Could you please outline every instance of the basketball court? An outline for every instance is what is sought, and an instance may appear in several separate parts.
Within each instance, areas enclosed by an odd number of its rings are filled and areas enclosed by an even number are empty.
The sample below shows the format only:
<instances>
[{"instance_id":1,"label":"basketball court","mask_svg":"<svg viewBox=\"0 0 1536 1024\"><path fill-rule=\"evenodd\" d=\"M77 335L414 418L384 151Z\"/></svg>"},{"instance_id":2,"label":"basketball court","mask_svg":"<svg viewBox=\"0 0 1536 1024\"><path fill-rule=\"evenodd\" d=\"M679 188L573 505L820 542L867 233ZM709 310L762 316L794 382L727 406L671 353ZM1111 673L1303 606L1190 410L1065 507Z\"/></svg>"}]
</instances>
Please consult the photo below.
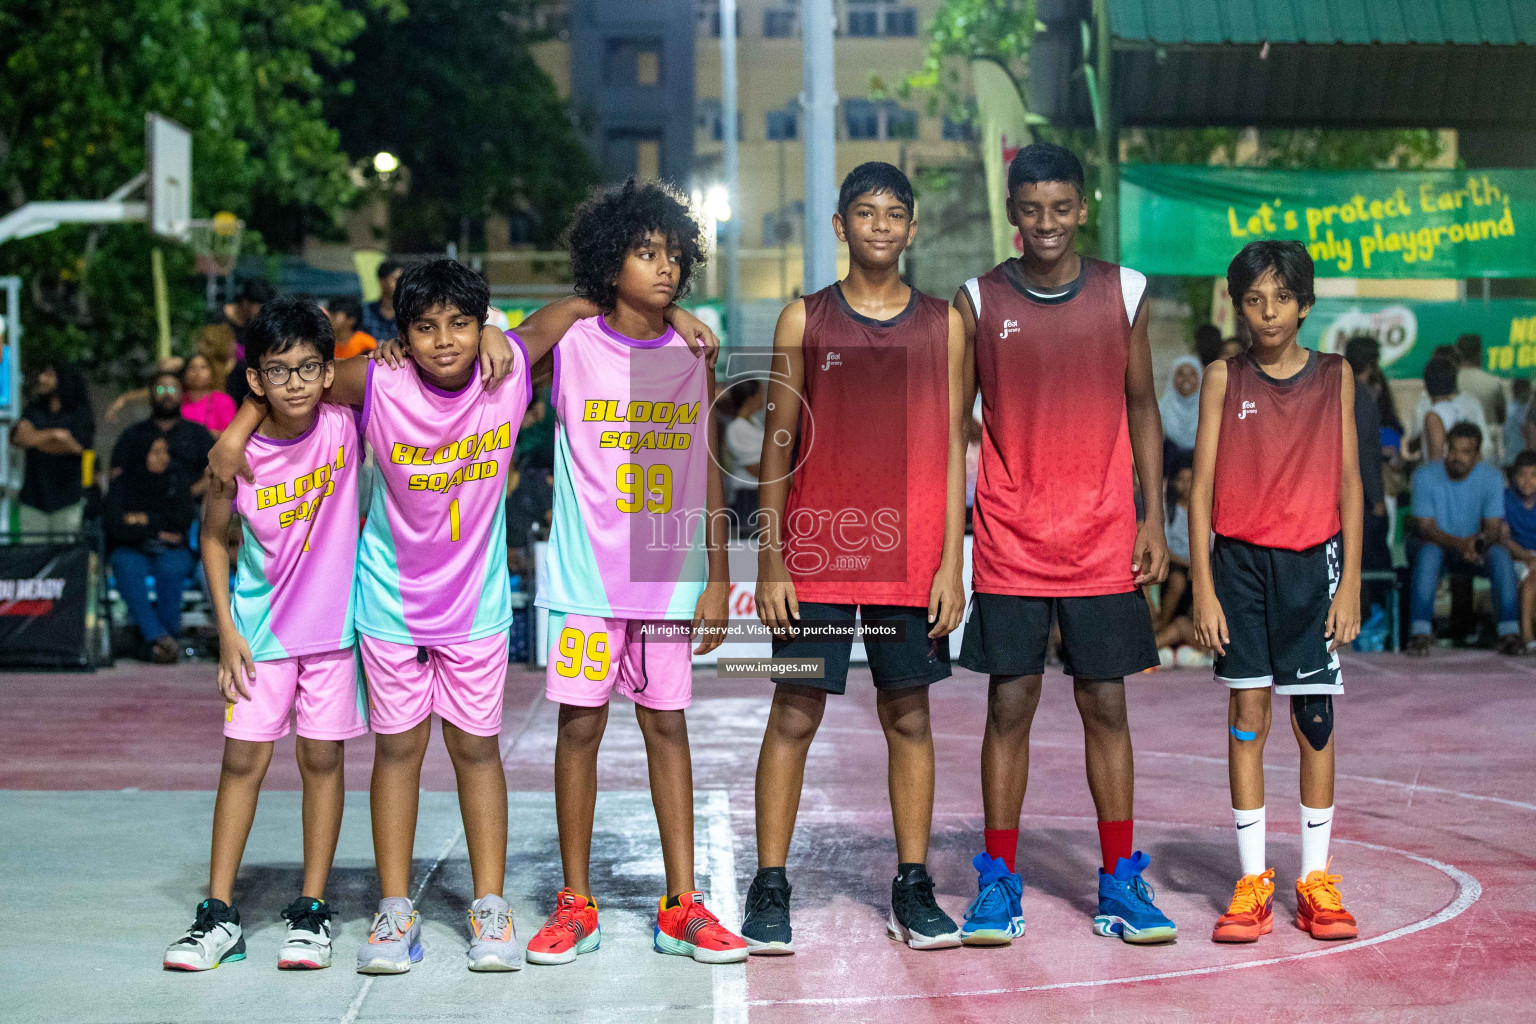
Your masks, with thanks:
<instances>
[{"instance_id":1,"label":"basketball court","mask_svg":"<svg viewBox=\"0 0 1536 1024\"><path fill-rule=\"evenodd\" d=\"M1029 933L1011 948L912 952L883 935L894 856L885 791L883 742L865 669L855 669L849 698L833 700L813 749L790 867L797 955L714 969L650 951L650 921L663 885L640 736L628 708L616 707L603 750L593 877L604 929L602 949L564 968L529 967L514 975L471 975L462 956L470 877L448 761L436 740L427 761L413 885L426 923L427 959L404 977L363 978L348 966L376 901L367 808L371 739L350 744L347 811L329 897L338 912L337 966L319 973L278 973L279 911L299 890L298 782L290 740L280 741L235 894L247 926L248 959L199 976L160 971L158 959L204 893L210 817L220 754L220 705L209 664L154 668L127 662L93 675L8 675L0 741L10 754L0 769L0 861L11 925L0 931L0 1020L335 1022L501 1017L634 1021L1134 1020L1472 1021L1525 1019L1536 996L1532 846L1536 843L1536 779L1527 726L1536 709L1536 666L1482 652L1445 652L1424 662L1393 656L1346 659L1333 862L1362 938L1338 945L1316 942L1289 924L1298 859L1294 741L1276 728L1267 758L1272 862L1279 878L1275 932L1254 946L1215 946L1208 936L1236 877L1225 762L1225 699L1203 670L1161 672L1132 680L1132 727L1137 746L1137 845L1153 856L1147 876L1182 935L1175 946L1134 947L1091 934L1097 849L1077 718L1060 675L1049 678L1037 725L1019 857ZM754 868L752 777L769 695L768 684L719 681L701 668L689 717L695 769L698 885L732 924ZM555 708L542 699L542 678L516 665L509 673L503 752L511 797L507 893L522 940L538 926L560 881L551 785ZM939 771L931 866L943 907L958 919L973 893L981 824L977 757L986 683L960 670L932 690Z\"/></svg>"}]
</instances>

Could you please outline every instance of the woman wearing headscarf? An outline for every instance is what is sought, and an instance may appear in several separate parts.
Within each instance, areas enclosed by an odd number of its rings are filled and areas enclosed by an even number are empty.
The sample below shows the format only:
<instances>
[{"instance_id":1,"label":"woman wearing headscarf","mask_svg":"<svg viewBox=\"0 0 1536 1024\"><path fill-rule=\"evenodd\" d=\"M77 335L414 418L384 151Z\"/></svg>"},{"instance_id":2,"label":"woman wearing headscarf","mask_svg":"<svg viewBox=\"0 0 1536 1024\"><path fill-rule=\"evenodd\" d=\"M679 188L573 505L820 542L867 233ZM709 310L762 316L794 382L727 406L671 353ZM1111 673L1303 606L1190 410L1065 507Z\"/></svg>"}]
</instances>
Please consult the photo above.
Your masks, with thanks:
<instances>
[{"instance_id":1,"label":"woman wearing headscarf","mask_svg":"<svg viewBox=\"0 0 1536 1024\"><path fill-rule=\"evenodd\" d=\"M1158 403L1165 436L1164 466L1172 465L1178 452L1189 454L1194 450L1199 414L1199 399L1202 371L1199 359L1193 355L1183 355L1174 361L1168 382Z\"/></svg>"}]
</instances>

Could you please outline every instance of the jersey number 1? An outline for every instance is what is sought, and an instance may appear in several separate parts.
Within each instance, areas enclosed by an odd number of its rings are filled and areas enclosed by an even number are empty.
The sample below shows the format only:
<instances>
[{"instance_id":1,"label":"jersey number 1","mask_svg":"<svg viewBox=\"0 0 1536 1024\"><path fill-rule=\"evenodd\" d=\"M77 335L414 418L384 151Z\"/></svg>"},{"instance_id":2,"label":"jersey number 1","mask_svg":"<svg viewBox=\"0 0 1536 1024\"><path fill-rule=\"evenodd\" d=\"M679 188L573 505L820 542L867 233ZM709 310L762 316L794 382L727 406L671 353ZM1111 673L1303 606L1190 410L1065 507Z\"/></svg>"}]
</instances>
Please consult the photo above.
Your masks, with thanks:
<instances>
[{"instance_id":1,"label":"jersey number 1","mask_svg":"<svg viewBox=\"0 0 1536 1024\"><path fill-rule=\"evenodd\" d=\"M450 503L449 507L450 541L457 542L460 538L460 524L459 507L458 498L453 498Z\"/></svg>"}]
</instances>

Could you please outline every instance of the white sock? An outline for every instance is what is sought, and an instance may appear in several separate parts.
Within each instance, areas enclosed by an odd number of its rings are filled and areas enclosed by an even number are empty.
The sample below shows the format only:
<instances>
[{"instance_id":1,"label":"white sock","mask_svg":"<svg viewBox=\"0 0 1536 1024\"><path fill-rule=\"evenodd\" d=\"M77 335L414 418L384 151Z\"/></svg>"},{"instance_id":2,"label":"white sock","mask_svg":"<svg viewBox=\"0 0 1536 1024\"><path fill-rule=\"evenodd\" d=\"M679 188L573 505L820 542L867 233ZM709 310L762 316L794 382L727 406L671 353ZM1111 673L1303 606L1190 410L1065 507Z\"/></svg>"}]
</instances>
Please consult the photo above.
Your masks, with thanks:
<instances>
[{"instance_id":1,"label":"white sock","mask_svg":"<svg viewBox=\"0 0 1536 1024\"><path fill-rule=\"evenodd\" d=\"M1265 807L1249 810L1233 809L1242 876L1262 874L1266 869Z\"/></svg>"},{"instance_id":2,"label":"white sock","mask_svg":"<svg viewBox=\"0 0 1536 1024\"><path fill-rule=\"evenodd\" d=\"M1334 808L1331 806L1323 809L1311 808L1301 804L1301 829L1302 863L1300 876L1303 881L1312 871L1326 871L1329 845Z\"/></svg>"}]
</instances>

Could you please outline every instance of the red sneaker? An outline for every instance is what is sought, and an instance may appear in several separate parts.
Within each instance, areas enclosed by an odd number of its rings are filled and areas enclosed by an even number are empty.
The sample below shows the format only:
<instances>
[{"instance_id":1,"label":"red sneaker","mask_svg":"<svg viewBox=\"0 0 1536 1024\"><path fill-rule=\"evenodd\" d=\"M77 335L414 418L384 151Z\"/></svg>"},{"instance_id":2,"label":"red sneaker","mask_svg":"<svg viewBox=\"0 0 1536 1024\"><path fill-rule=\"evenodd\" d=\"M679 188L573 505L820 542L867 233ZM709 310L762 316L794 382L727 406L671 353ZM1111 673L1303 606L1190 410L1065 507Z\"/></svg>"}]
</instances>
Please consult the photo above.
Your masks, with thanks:
<instances>
[{"instance_id":1,"label":"red sneaker","mask_svg":"<svg viewBox=\"0 0 1536 1024\"><path fill-rule=\"evenodd\" d=\"M704 906L701 892L682 893L678 906L669 908L665 899L661 901L654 933L654 947L657 952L691 957L701 963L720 964L744 961L748 955L748 948L744 939L723 926L715 915Z\"/></svg>"},{"instance_id":2,"label":"red sneaker","mask_svg":"<svg viewBox=\"0 0 1536 1024\"><path fill-rule=\"evenodd\" d=\"M1218 919L1212 935L1213 941L1236 943L1254 942L1262 935L1270 933L1273 929L1273 896L1275 891L1273 869L1268 869L1261 874L1245 876L1238 882L1228 911Z\"/></svg>"},{"instance_id":3,"label":"red sneaker","mask_svg":"<svg viewBox=\"0 0 1536 1024\"><path fill-rule=\"evenodd\" d=\"M1342 877L1329 875L1326 870L1315 870L1296 883L1297 895L1297 927L1310 933L1313 938L1324 940L1352 939L1358 937L1358 927L1354 918L1342 905L1342 898L1337 886Z\"/></svg>"},{"instance_id":4,"label":"red sneaker","mask_svg":"<svg viewBox=\"0 0 1536 1024\"><path fill-rule=\"evenodd\" d=\"M573 962L579 954L596 951L600 944L600 928L595 904L568 888L563 888L557 895L557 907L529 942L526 949L526 960L532 964L555 965Z\"/></svg>"}]
</instances>

